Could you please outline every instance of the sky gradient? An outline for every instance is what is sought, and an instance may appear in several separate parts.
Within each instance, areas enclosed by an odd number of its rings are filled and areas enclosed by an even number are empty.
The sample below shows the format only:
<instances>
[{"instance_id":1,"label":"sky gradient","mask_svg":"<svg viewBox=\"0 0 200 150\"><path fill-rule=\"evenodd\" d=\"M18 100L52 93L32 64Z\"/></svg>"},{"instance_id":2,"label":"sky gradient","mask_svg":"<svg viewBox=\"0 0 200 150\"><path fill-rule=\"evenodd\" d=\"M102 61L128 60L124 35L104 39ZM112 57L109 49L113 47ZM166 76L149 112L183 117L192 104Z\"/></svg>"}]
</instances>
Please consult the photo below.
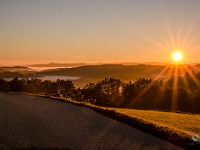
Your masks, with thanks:
<instances>
[{"instance_id":1,"label":"sky gradient","mask_svg":"<svg viewBox=\"0 0 200 150\"><path fill-rule=\"evenodd\" d=\"M184 63L194 63L199 62L200 50L200 0L0 0L0 65L16 65L42 63L57 62L80 62L93 63L100 62L104 63L113 62L168 62L172 61L171 56L174 51L178 50L183 53Z\"/></svg>"}]
</instances>

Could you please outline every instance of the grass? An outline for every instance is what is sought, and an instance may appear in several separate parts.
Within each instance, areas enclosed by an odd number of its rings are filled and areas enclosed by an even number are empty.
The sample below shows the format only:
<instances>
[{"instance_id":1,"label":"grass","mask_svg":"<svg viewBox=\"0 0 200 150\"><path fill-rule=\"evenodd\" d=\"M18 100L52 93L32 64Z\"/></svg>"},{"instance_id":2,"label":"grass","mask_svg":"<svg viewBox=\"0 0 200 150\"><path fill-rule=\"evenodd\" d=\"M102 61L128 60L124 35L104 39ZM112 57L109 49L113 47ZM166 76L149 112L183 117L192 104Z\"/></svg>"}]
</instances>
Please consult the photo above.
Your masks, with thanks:
<instances>
[{"instance_id":1,"label":"grass","mask_svg":"<svg viewBox=\"0 0 200 150\"><path fill-rule=\"evenodd\" d=\"M188 135L199 134L200 136L200 115L194 114L196 115L189 114L185 114L169 112L163 112L148 110L143 110L125 109L112 109L119 113L135 118L141 119L145 121L156 125L157 126L161 126L169 128L173 130L179 130L188 134Z\"/></svg>"},{"instance_id":2,"label":"grass","mask_svg":"<svg viewBox=\"0 0 200 150\"><path fill-rule=\"evenodd\" d=\"M197 143L192 140L192 135L196 134L200 135L200 115L185 114L169 112L163 112L148 110L137 110L131 109L109 108L99 107L93 106L88 106L98 112L102 113L106 116L110 117L138 129L150 134L179 146L186 149L200 149L200 143Z\"/></svg>"},{"instance_id":3,"label":"grass","mask_svg":"<svg viewBox=\"0 0 200 150\"><path fill-rule=\"evenodd\" d=\"M196 114L184 114L172 112L164 112L149 110L138 110L132 109L112 108L95 106L88 103L83 102L79 102L72 100L68 99L64 99L52 97L25 93L20 93L22 94L26 94L34 96L39 96L47 98L50 98L61 101L68 102L81 106L89 107L90 108L106 116L107 116L136 128L148 133L165 140L170 142L181 147L188 149L194 149L194 145L190 145L190 143L195 143L192 139L192 134L196 134L200 135L200 115Z\"/></svg>"}]
</instances>

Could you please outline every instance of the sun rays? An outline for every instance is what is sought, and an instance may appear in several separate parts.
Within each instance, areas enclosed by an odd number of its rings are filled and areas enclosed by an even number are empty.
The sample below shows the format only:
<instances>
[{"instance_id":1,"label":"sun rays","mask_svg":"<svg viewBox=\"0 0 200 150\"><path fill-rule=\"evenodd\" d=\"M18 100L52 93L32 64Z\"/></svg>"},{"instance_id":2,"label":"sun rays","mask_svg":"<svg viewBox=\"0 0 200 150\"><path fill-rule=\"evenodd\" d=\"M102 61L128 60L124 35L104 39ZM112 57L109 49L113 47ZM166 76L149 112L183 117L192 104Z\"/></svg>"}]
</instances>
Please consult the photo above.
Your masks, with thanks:
<instances>
[{"instance_id":1,"label":"sun rays","mask_svg":"<svg viewBox=\"0 0 200 150\"><path fill-rule=\"evenodd\" d=\"M155 36L150 36L146 33L145 32L140 30L140 34L147 40L153 44L157 47L158 51L161 55L161 61L166 61L166 66L159 72L157 74L154 78L154 80L159 80L161 79L164 83L161 88L162 89L168 88L167 87L165 83L166 82L170 79L172 79L172 84L171 91L172 89L171 102L171 110L173 111L177 111L178 106L180 102L179 99L180 94L178 90L180 90L180 81L182 85L183 84L186 89L190 89L189 79L194 83L200 90L200 83L195 74L195 73L199 71L200 70L193 65L187 65L192 62L193 57L190 56L195 55L193 51L200 48L196 42L195 36L191 37L195 24L196 26L195 22L192 22L188 28L189 29L183 30L182 31L182 27L177 27L178 29L178 33L176 33L171 28L169 20L168 21L166 17L166 26L167 32L168 34L164 33L164 34L160 31L158 31L160 38L152 38ZM146 90L150 89L153 84L153 79L151 83L136 97L136 99L140 99L145 92L145 90ZM162 93L158 93L158 97Z\"/></svg>"},{"instance_id":2,"label":"sun rays","mask_svg":"<svg viewBox=\"0 0 200 150\"><path fill-rule=\"evenodd\" d=\"M195 45L191 46L191 42L187 42L188 34L184 37L184 41L182 43L179 38L177 41L180 42L178 45L185 45L187 48L180 47L176 48L176 41L174 41L173 42L173 46L171 46L173 48L168 49L169 45L166 47L160 43L150 38L147 39L149 40L161 49L165 50L166 53L168 53L168 62L166 66L159 72L148 86L135 98L139 100L145 93L145 92L153 86L153 81L162 79L164 83L161 88L161 89L165 89L168 88L166 83L170 78L173 80L172 87L170 87L172 91L171 100L171 110L174 111L178 111L178 107L181 105L180 96L181 96L180 91L180 77L182 81L181 81L185 88L187 89L191 88L189 86L188 79L186 75L189 75L191 79L200 90L200 83L195 74L198 70L195 66L186 64L186 62L190 59L187 55L193 50L189 51L188 49L190 49L189 46L192 48L196 46ZM162 93L162 90L157 95L156 101L159 97ZM171 41L175 38L170 38Z\"/></svg>"},{"instance_id":3,"label":"sun rays","mask_svg":"<svg viewBox=\"0 0 200 150\"><path fill-rule=\"evenodd\" d=\"M179 65L175 64L172 64L167 66L159 73L157 75L153 80L148 80L152 82L150 82L146 85L144 89L139 92L130 104L130 106L134 106L135 102L140 103L140 101L144 101L143 100L147 102L149 106L154 101L155 101L159 103L159 101L162 102L163 100L164 93L168 90L172 93L170 95L168 98L168 104L166 104L170 106L170 110L175 112L179 111L181 104L182 106L185 100L182 101L183 96L184 97L182 92L186 92L186 95L195 92L191 89L200 89L200 84L199 79L196 68L190 65L182 65L184 64ZM148 93L150 89L153 95L153 93L156 92L156 96L152 99L150 99L146 101L145 96L147 91ZM153 83L160 83L160 77L164 75L164 79L162 79L162 83L158 91L153 91L151 89L154 89L155 84ZM192 87L195 86L194 88Z\"/></svg>"}]
</instances>

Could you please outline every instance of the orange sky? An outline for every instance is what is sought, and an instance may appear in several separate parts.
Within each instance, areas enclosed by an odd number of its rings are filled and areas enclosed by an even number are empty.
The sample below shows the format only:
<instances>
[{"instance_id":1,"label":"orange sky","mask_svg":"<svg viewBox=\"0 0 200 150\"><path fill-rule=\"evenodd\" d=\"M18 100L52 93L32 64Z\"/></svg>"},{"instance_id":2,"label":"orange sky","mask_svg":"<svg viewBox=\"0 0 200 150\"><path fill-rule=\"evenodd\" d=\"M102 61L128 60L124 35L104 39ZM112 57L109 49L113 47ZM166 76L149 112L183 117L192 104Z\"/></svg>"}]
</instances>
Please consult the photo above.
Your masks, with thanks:
<instances>
[{"instance_id":1,"label":"orange sky","mask_svg":"<svg viewBox=\"0 0 200 150\"><path fill-rule=\"evenodd\" d=\"M131 1L127 0L122 1L118 0L104 0L100 1L94 0L77 1L69 0L68 1L62 0L42 0L26 1L20 0L16 1L4 0L0 0L0 17L1 21L0 26L0 65L17 65L38 63L59 62L107 62L168 62L172 61L171 55L174 51L178 50L182 52L184 56L183 63L190 63L199 62L200 51L199 49L200 33L199 29L200 23L200 1L198 0L147 0L135 0Z\"/></svg>"}]
</instances>

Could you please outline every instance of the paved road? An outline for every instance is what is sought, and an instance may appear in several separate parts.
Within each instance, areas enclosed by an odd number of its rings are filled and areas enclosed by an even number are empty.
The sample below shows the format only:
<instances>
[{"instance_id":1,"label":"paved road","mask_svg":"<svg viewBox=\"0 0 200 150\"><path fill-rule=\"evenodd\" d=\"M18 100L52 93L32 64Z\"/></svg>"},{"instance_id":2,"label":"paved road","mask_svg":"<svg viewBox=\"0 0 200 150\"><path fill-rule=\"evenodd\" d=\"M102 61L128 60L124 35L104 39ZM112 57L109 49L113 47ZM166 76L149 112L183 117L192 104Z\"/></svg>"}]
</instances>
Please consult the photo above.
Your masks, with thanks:
<instances>
[{"instance_id":1,"label":"paved road","mask_svg":"<svg viewBox=\"0 0 200 150\"><path fill-rule=\"evenodd\" d=\"M73 149L109 149L138 150L136 149L145 150L159 149L166 150L171 149L175 150L180 148L167 142L140 131L129 126L104 116L88 108L58 101L46 98L35 97L15 94L10 94L0 93L0 149L13 149L17 148L24 149L30 149L37 148L44 149L48 148Z\"/></svg>"}]
</instances>

